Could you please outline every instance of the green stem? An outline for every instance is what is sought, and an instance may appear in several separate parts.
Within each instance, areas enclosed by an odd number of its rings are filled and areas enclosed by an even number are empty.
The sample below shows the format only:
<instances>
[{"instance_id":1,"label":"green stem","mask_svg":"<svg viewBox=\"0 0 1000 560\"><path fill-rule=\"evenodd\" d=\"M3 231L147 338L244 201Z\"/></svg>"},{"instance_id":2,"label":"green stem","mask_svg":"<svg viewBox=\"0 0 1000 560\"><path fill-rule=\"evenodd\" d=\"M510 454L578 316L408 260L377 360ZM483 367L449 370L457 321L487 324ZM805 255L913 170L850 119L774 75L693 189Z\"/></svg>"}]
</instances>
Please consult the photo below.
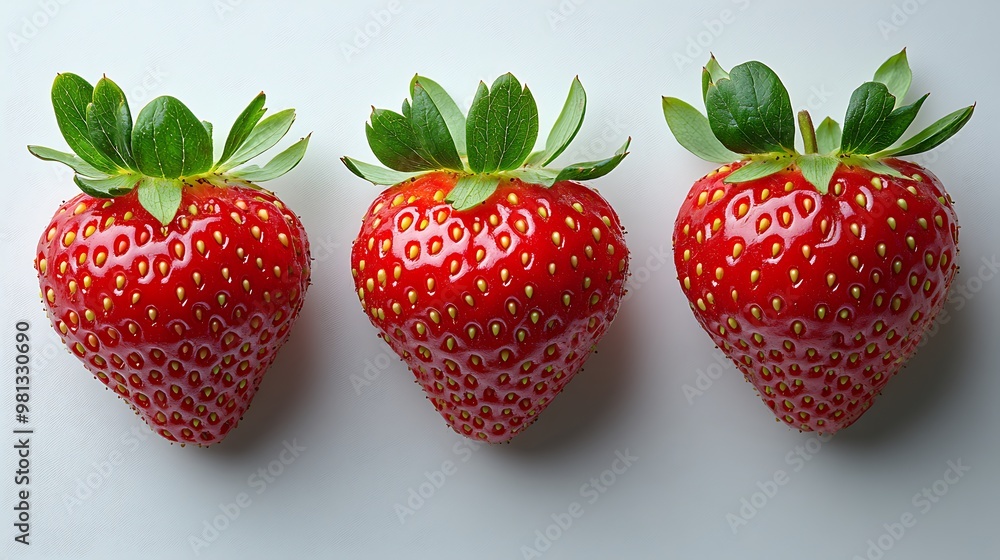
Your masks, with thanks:
<instances>
[{"instance_id":1,"label":"green stem","mask_svg":"<svg viewBox=\"0 0 1000 560\"><path fill-rule=\"evenodd\" d=\"M810 115L807 110L803 110L798 113L798 119L800 131L803 139L805 152L807 154L814 154L818 153L818 147L815 129Z\"/></svg>"}]
</instances>

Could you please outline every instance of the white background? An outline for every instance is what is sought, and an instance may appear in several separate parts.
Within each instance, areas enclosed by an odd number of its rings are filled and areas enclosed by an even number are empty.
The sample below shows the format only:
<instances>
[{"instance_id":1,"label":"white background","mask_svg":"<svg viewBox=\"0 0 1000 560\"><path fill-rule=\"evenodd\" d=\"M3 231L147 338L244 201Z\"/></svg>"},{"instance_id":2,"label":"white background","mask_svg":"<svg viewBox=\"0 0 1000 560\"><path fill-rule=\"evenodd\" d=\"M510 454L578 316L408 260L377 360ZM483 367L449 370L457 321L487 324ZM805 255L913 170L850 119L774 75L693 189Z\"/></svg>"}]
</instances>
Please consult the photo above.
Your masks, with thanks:
<instances>
[{"instance_id":1,"label":"white background","mask_svg":"<svg viewBox=\"0 0 1000 560\"><path fill-rule=\"evenodd\" d=\"M2 4L1 167L3 174L0 334L0 488L0 556L5 558L178 559L196 556L190 542L242 491L253 501L202 549L198 558L522 558L557 514L578 501L584 513L543 552L545 558L685 558L852 559L909 511L917 522L899 538L882 536L885 559L996 558L1000 547L998 320L1000 285L982 259L996 263L999 234L993 131L997 130L995 46L998 3L954 0L626 2L588 0L484 2L238 2L107 2L19 0ZM961 287L947 307L949 319L858 424L824 443L780 426L733 367L718 366L712 344L692 318L667 256L673 217L691 182L710 168L673 142L660 111L661 94L699 100L700 70L711 48L726 68L750 59L764 60L784 78L796 109L810 107L817 122L828 113L841 120L852 90L905 45L915 71L913 95L933 90L914 129L976 100L976 115L963 133L922 161L941 177L955 198L961 221ZM472 450L441 421L401 363L389 356L353 297L348 250L375 188L350 174L337 159L344 153L371 161L363 126L372 105L397 109L415 71L433 77L467 104L477 83L509 71L529 83L540 107L543 132L550 128L576 73L590 94L587 121L565 159L597 159L633 136L632 153L614 174L594 182L622 215L634 259L630 298L587 368L528 431L511 444ZM94 82L105 72L127 90L134 112L156 95L176 95L223 135L239 111L262 88L273 111L294 105L300 116L289 138L314 133L307 158L294 172L269 184L305 222L313 245L314 281L300 320L242 424L222 445L207 449L171 445L155 436L63 349L43 314L31 261L36 240L57 205L77 192L67 173L26 153L28 142L64 149L47 93L58 71L74 71ZM36 351L32 386L31 547L13 543L13 328L20 319L31 321ZM972 468L926 511L911 501L958 460ZM455 464L453 473L401 523L397 511L446 460ZM613 465L618 451L639 457L593 502L583 485ZM257 469L277 469L285 441L306 448L260 491ZM789 478L772 496L757 495L779 469ZM744 498L763 506L733 532ZM361 376L369 363L370 384L356 391L350 376ZM701 372L703 393L686 398Z\"/></svg>"}]
</instances>

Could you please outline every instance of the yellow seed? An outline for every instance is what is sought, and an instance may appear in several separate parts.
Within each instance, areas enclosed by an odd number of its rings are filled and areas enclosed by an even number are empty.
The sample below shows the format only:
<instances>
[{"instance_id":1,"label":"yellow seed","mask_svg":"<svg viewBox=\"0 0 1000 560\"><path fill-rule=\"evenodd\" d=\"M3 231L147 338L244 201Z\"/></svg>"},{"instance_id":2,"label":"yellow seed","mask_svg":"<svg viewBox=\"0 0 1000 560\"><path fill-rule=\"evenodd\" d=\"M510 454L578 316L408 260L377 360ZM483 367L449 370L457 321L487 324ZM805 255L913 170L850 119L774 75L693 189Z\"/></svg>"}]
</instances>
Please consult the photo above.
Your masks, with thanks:
<instances>
[{"instance_id":1,"label":"yellow seed","mask_svg":"<svg viewBox=\"0 0 1000 560\"><path fill-rule=\"evenodd\" d=\"M739 256L742 252L744 248L743 244L741 243L735 243L733 249L733 257L734 259L739 257Z\"/></svg>"},{"instance_id":2,"label":"yellow seed","mask_svg":"<svg viewBox=\"0 0 1000 560\"><path fill-rule=\"evenodd\" d=\"M835 274L831 272L826 275L826 279L828 286L832 288L836 282L837 278Z\"/></svg>"},{"instance_id":3,"label":"yellow seed","mask_svg":"<svg viewBox=\"0 0 1000 560\"><path fill-rule=\"evenodd\" d=\"M762 233L767 230L771 222L768 217L763 217L760 221L758 227L758 233Z\"/></svg>"},{"instance_id":4,"label":"yellow seed","mask_svg":"<svg viewBox=\"0 0 1000 560\"><path fill-rule=\"evenodd\" d=\"M64 235L63 239L62 244L67 247L72 244L76 237L75 232L69 231Z\"/></svg>"},{"instance_id":5,"label":"yellow seed","mask_svg":"<svg viewBox=\"0 0 1000 560\"><path fill-rule=\"evenodd\" d=\"M860 262L859 258L855 255L851 255L849 258L850 263L853 268L858 269L860 268Z\"/></svg>"},{"instance_id":6,"label":"yellow seed","mask_svg":"<svg viewBox=\"0 0 1000 560\"><path fill-rule=\"evenodd\" d=\"M799 272L797 268L794 268L790 269L789 274L791 280L793 284L798 282L799 278Z\"/></svg>"},{"instance_id":7,"label":"yellow seed","mask_svg":"<svg viewBox=\"0 0 1000 560\"><path fill-rule=\"evenodd\" d=\"M781 247L780 243L776 242L772 244L772 257L776 256L780 253Z\"/></svg>"},{"instance_id":8,"label":"yellow seed","mask_svg":"<svg viewBox=\"0 0 1000 560\"><path fill-rule=\"evenodd\" d=\"M811 256L812 248L808 245L803 245L802 248L802 252L803 256L808 260Z\"/></svg>"},{"instance_id":9,"label":"yellow seed","mask_svg":"<svg viewBox=\"0 0 1000 560\"><path fill-rule=\"evenodd\" d=\"M750 278L751 283L755 283L759 280L760 276L760 270L755 269L751 271Z\"/></svg>"}]
</instances>

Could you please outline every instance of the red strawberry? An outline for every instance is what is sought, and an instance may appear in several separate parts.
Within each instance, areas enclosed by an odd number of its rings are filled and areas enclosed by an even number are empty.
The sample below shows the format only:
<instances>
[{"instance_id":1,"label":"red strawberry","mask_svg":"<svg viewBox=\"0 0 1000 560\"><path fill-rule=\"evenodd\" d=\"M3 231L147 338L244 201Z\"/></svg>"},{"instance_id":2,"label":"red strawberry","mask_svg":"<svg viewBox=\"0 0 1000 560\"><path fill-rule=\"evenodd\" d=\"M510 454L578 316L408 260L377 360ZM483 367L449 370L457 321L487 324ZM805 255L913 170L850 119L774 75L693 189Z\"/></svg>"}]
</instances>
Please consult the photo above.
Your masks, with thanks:
<instances>
[{"instance_id":1,"label":"red strawberry","mask_svg":"<svg viewBox=\"0 0 1000 560\"><path fill-rule=\"evenodd\" d=\"M230 170L275 145L295 118L291 109L262 120L264 97L261 93L236 121L221 159L212 165L211 127L201 122L178 100L164 96L153 101L140 113L134 131L124 96L115 84L104 78L93 88L79 76L61 73L56 80L52 95L60 128L78 156L36 146L28 147L35 156L68 164L76 171L76 183L85 191L60 207L38 243L35 263L48 316L73 354L99 379L133 407L158 434L170 440L209 446L221 440L240 420L299 313L309 281L309 249L305 232L296 215L271 193L252 184L287 173L302 158L308 139L301 140L262 169L252 166Z\"/></svg>"},{"instance_id":2,"label":"red strawberry","mask_svg":"<svg viewBox=\"0 0 1000 560\"><path fill-rule=\"evenodd\" d=\"M579 370L615 316L623 294L629 255L617 214L597 192L573 181L604 176L624 158L627 144L610 160L573 165L561 171L541 168L566 149L583 119L585 96L577 80L545 150L531 154L538 133L537 112L529 92L509 74L498 79L489 91L483 83L466 120L453 101L437 84L423 77L413 78L412 107L404 101L403 114L374 110L368 130L373 152L391 171L344 158L351 171L378 184L396 184L377 197L366 214L352 250L352 270L360 302L383 339L403 358L437 410L455 431L467 437L493 442L506 442L530 425ZM392 150L383 149L395 140Z\"/></svg>"},{"instance_id":3,"label":"red strawberry","mask_svg":"<svg viewBox=\"0 0 1000 560\"><path fill-rule=\"evenodd\" d=\"M791 106L781 81L765 66L754 61L736 67L727 75L712 58L705 71L707 119L690 106L674 98L663 99L668 123L682 145L707 160L720 162L747 157L709 173L693 185L678 214L672 239L679 281L701 326L736 364L779 420L801 430L834 433L856 421L871 405L890 378L899 371L944 304L956 271L958 223L948 195L938 178L918 165L894 158L930 150L958 131L972 115L972 106L952 114L897 147L890 147L902 136L923 100L897 108L911 80L904 51L883 64L873 81L862 85L853 95L843 131L829 118L820 127L818 141L807 112L799 113L806 154L796 153Z\"/></svg>"}]
</instances>

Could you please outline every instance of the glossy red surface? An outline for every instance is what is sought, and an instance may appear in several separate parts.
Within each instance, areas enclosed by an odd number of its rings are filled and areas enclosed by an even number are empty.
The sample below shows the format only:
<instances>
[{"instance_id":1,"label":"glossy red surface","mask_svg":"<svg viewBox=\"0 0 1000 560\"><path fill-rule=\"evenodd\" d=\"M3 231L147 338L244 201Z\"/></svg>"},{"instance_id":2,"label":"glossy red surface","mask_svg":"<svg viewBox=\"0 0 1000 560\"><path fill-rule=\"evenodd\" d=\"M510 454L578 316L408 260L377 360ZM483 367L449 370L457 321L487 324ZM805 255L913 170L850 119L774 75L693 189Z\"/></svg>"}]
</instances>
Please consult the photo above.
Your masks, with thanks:
<instances>
[{"instance_id":1,"label":"glossy red surface","mask_svg":"<svg viewBox=\"0 0 1000 560\"><path fill-rule=\"evenodd\" d=\"M939 180L927 170L910 162L887 160L896 169L919 180L878 176L865 170L839 168L828 194L821 194L792 169L749 183L725 185L729 165L696 181L680 209L673 234L675 263L679 281L699 322L719 347L733 360L780 420L799 429L833 433L853 423L871 404L889 379L899 371L944 303L956 270L958 223L950 200Z\"/></svg>"},{"instance_id":2,"label":"glossy red surface","mask_svg":"<svg viewBox=\"0 0 1000 560\"><path fill-rule=\"evenodd\" d=\"M370 206L352 250L352 270L360 301L369 318L395 352L401 356L447 423L461 435L491 442L507 441L531 423L578 371L617 313L627 274L628 253L617 214L597 192L579 184L564 182L547 189L514 181L502 183L495 194L474 209L458 212L443 200L456 181L450 174L432 174L384 191Z\"/></svg>"},{"instance_id":3,"label":"glossy red surface","mask_svg":"<svg viewBox=\"0 0 1000 560\"><path fill-rule=\"evenodd\" d=\"M127 402L158 433L169 440L207 445L220 441L240 420L299 312L309 281L309 249L305 232L297 217L269 192L239 187L218 188L206 184L184 188L180 211L166 228L138 205L135 192L112 200L96 199L80 194L60 207L38 243L35 263L48 316L68 347L96 377Z\"/></svg>"}]
</instances>

